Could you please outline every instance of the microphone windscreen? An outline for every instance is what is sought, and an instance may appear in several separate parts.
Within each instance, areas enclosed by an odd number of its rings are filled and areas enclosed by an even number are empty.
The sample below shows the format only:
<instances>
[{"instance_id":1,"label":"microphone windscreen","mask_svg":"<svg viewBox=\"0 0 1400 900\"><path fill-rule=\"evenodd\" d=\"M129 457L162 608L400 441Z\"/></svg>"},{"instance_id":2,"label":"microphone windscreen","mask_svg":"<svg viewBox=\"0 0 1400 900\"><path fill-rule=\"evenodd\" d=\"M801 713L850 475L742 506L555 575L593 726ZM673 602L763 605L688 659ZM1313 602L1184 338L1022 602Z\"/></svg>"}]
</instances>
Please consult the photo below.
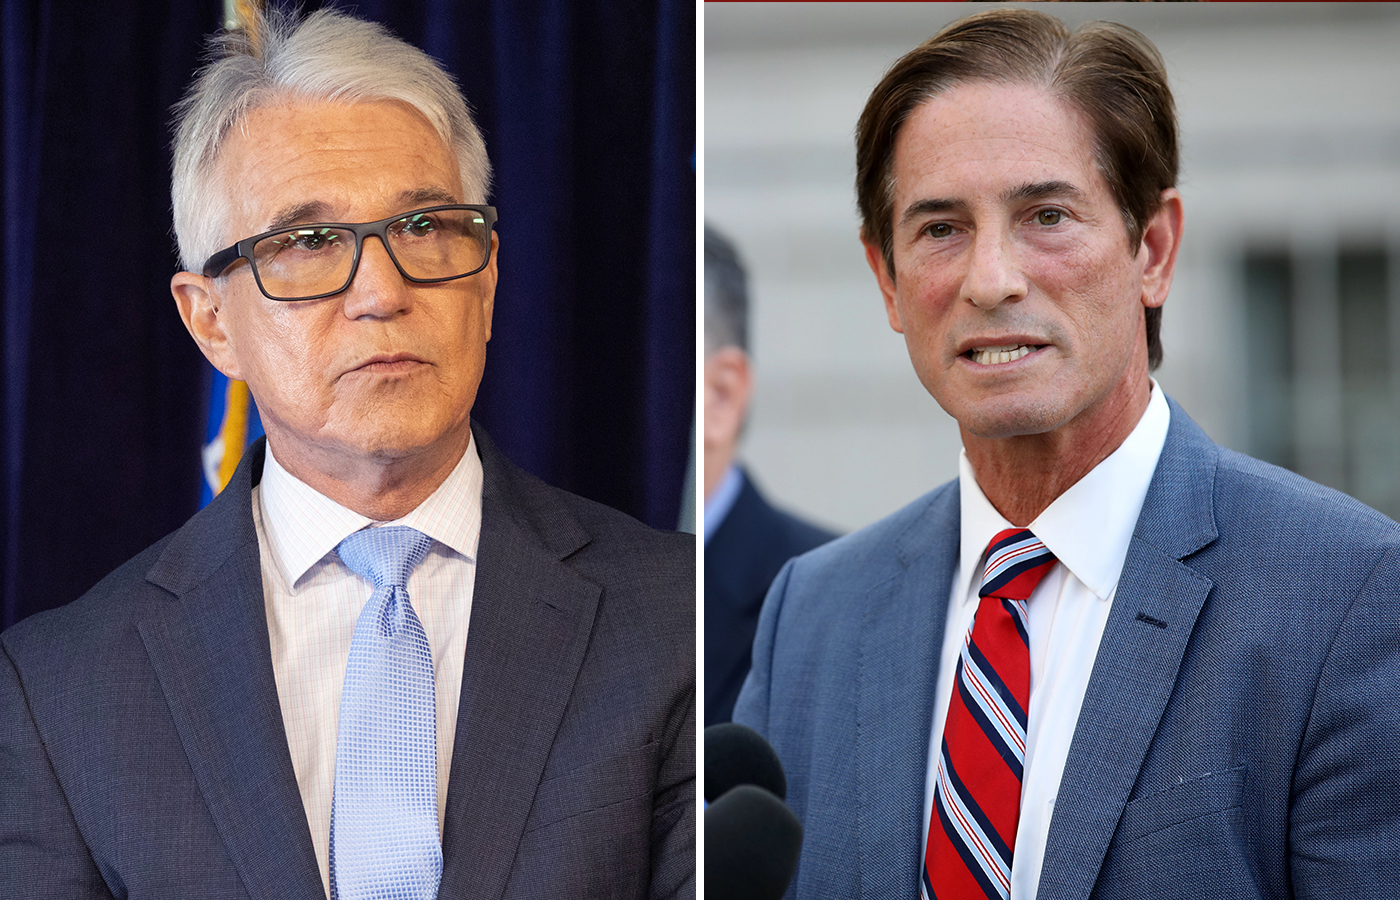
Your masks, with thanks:
<instances>
[{"instance_id":1,"label":"microphone windscreen","mask_svg":"<svg viewBox=\"0 0 1400 900\"><path fill-rule=\"evenodd\" d=\"M733 722L708 726L704 733L704 795L706 800L712 802L736 786L745 784L756 785L767 790L781 799L786 798L786 781L782 766L774 750L762 736L749 727Z\"/></svg>"},{"instance_id":2,"label":"microphone windscreen","mask_svg":"<svg viewBox=\"0 0 1400 900\"><path fill-rule=\"evenodd\" d=\"M711 803L705 813L705 900L780 900L795 871L801 850L802 826L794 813L772 793L752 785L739 785Z\"/></svg>"}]
</instances>

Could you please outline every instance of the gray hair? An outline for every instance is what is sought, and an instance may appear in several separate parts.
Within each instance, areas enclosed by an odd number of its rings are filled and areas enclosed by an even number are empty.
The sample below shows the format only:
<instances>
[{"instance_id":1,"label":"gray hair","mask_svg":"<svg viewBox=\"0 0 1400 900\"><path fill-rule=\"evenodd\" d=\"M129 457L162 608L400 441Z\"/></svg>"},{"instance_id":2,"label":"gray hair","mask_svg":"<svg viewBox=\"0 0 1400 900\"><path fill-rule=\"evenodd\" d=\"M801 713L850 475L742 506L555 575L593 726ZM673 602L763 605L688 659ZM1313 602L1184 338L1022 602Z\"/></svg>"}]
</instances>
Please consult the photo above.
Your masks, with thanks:
<instances>
[{"instance_id":1,"label":"gray hair","mask_svg":"<svg viewBox=\"0 0 1400 900\"><path fill-rule=\"evenodd\" d=\"M404 102L423 115L457 156L466 203L485 203L492 175L483 140L455 80L424 52L396 37L382 25L357 19L332 9L322 9L301 20L298 15L273 9L258 15L248 27L220 32L209 39L210 59L175 109L172 186L174 228L183 267L197 272L206 259L222 247L229 203L217 188L216 165L225 138L232 127L243 125L250 111L287 99L338 102L393 100Z\"/></svg>"},{"instance_id":2,"label":"gray hair","mask_svg":"<svg viewBox=\"0 0 1400 900\"><path fill-rule=\"evenodd\" d=\"M748 302L746 273L736 250L730 241L707 223L704 230L704 326L706 355L725 346L733 346L748 351Z\"/></svg>"}]
</instances>

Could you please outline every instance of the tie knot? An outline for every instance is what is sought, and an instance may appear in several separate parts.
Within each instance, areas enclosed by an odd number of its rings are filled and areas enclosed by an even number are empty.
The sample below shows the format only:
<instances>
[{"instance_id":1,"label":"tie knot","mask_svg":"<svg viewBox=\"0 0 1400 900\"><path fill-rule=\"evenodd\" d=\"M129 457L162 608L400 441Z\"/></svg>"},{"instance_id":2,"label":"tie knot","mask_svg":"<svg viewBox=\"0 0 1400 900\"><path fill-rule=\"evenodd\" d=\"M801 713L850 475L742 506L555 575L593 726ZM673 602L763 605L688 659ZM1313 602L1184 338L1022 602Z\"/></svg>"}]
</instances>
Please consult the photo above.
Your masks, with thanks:
<instances>
[{"instance_id":1,"label":"tie knot","mask_svg":"<svg viewBox=\"0 0 1400 900\"><path fill-rule=\"evenodd\" d=\"M425 556L432 542L431 538L415 529L404 526L365 528L350 535L340 542L336 549L343 562L356 573L371 580L377 588L389 586L405 587L409 575Z\"/></svg>"},{"instance_id":2,"label":"tie knot","mask_svg":"<svg viewBox=\"0 0 1400 900\"><path fill-rule=\"evenodd\" d=\"M1046 546L1027 529L1007 529L997 534L988 545L984 573L979 595L1024 601L1028 599L1041 580L1055 564L1056 559Z\"/></svg>"}]
</instances>

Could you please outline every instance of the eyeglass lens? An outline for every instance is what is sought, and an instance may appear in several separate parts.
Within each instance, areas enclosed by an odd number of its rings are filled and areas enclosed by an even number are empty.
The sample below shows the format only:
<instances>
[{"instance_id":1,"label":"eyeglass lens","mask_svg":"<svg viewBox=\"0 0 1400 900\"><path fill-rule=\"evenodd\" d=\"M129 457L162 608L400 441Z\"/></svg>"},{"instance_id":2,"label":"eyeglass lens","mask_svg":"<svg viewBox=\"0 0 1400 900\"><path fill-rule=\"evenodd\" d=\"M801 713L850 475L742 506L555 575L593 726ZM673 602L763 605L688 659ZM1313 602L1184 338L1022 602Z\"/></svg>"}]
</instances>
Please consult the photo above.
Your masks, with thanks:
<instances>
[{"instance_id":1,"label":"eyeglass lens","mask_svg":"<svg viewBox=\"0 0 1400 900\"><path fill-rule=\"evenodd\" d=\"M253 247L253 264L265 292L279 298L309 297L341 290L349 283L354 263L355 235L350 229L320 226L287 229L259 240ZM443 280L462 276L484 266L490 249L490 229L482 214L474 210L447 209L410 214L386 226L387 248L404 273L414 279Z\"/></svg>"}]
</instances>

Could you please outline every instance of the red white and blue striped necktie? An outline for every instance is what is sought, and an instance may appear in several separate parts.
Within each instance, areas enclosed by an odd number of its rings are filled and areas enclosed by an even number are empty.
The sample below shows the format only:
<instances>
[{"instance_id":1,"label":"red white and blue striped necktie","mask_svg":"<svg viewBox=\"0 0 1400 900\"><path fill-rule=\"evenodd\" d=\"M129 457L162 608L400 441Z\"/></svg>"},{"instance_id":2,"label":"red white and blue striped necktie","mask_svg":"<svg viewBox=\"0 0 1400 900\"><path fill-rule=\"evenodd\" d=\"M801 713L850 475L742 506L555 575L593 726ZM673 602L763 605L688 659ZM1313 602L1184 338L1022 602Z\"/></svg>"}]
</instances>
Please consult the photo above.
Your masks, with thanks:
<instances>
[{"instance_id":1,"label":"red white and blue striped necktie","mask_svg":"<svg viewBox=\"0 0 1400 900\"><path fill-rule=\"evenodd\" d=\"M1009 897L1012 859L1018 821L1026 738L1030 675L1026 601L1045 574L1056 564L1055 556L1027 529L1007 529L994 536L988 547L978 609L960 655L941 744L922 882L925 900L965 900Z\"/></svg>"}]
</instances>

